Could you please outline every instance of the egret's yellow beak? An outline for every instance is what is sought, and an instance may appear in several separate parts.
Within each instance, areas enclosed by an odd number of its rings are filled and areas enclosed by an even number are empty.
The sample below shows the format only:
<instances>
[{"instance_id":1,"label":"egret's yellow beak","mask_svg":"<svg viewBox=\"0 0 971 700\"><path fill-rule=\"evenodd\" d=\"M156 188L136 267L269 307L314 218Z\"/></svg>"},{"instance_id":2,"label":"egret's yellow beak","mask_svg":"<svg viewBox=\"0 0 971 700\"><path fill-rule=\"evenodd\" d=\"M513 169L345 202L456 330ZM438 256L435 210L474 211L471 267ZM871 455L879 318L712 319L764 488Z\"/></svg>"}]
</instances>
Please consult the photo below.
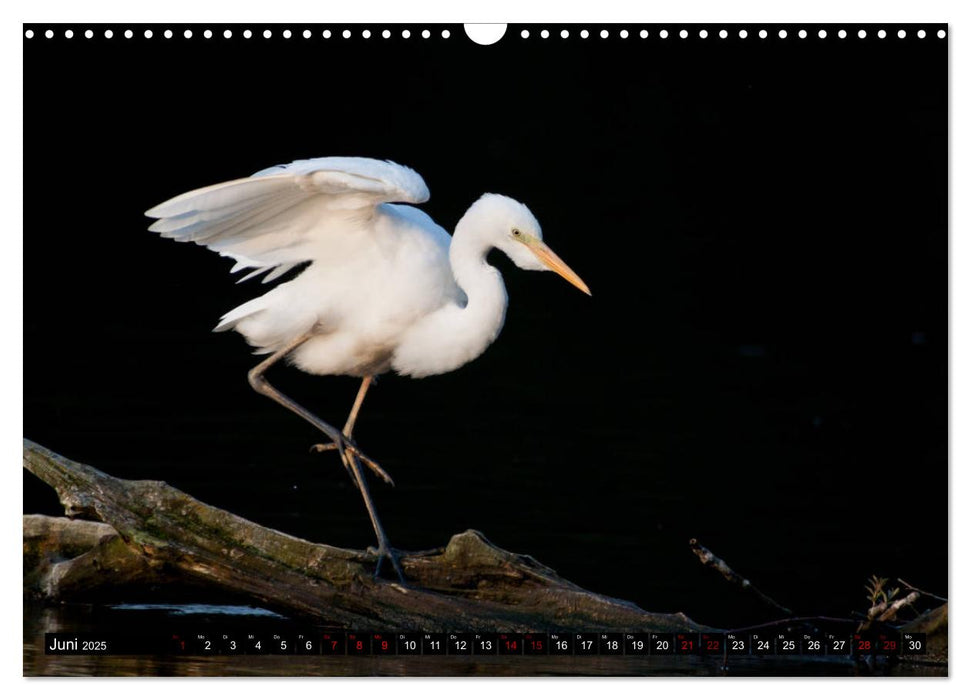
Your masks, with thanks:
<instances>
[{"instance_id":1,"label":"egret's yellow beak","mask_svg":"<svg viewBox=\"0 0 971 700\"><path fill-rule=\"evenodd\" d=\"M576 287L587 294L592 296L590 289L574 271L542 241L536 238L531 238L524 242L541 262Z\"/></svg>"}]
</instances>

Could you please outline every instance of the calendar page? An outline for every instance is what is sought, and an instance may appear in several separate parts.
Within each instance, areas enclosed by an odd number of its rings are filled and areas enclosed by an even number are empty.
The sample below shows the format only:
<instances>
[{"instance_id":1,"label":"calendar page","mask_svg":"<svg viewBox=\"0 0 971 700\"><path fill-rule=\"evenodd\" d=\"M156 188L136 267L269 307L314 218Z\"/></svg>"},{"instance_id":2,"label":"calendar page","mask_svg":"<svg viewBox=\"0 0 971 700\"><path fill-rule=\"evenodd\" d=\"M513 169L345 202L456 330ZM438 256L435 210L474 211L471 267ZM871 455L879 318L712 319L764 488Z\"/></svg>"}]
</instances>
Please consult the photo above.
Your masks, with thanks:
<instances>
[{"instance_id":1,"label":"calendar page","mask_svg":"<svg viewBox=\"0 0 971 700\"><path fill-rule=\"evenodd\" d=\"M213 24L24 24L24 675L509 676L946 676L948 575L948 26L936 24Z\"/></svg>"}]
</instances>

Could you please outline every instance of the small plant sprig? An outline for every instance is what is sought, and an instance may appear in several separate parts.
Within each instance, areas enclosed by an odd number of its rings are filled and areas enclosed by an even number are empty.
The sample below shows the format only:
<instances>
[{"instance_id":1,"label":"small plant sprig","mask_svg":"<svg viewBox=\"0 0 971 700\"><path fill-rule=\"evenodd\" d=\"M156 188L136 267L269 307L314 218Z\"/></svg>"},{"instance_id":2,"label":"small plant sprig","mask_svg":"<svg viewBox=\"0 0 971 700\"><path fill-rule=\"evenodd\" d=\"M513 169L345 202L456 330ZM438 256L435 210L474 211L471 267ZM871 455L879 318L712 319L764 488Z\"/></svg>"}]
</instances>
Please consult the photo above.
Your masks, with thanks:
<instances>
[{"instance_id":1,"label":"small plant sprig","mask_svg":"<svg viewBox=\"0 0 971 700\"><path fill-rule=\"evenodd\" d=\"M890 579L880 577L872 574L865 588L868 594L872 610L872 608L881 604L885 606L891 603L900 592L899 586L888 590L885 588Z\"/></svg>"},{"instance_id":2,"label":"small plant sprig","mask_svg":"<svg viewBox=\"0 0 971 700\"><path fill-rule=\"evenodd\" d=\"M915 589L902 598L896 598L900 592L900 587L887 588L889 580L873 574L865 586L870 606L867 612L867 619L860 624L859 631L866 630L875 622L889 622L894 620L899 610L906 605L912 605L920 595Z\"/></svg>"}]
</instances>

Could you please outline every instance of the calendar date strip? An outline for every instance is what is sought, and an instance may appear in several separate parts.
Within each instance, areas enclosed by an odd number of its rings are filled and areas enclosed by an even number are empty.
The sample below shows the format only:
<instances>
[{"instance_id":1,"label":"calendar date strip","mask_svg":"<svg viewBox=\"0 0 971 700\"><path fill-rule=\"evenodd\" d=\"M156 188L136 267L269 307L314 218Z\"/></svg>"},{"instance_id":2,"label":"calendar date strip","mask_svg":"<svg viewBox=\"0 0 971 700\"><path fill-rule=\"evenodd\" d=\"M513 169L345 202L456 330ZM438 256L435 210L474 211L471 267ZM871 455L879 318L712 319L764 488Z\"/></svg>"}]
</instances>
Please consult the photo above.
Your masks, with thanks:
<instances>
[{"instance_id":1,"label":"calendar date strip","mask_svg":"<svg viewBox=\"0 0 971 700\"><path fill-rule=\"evenodd\" d=\"M204 656L267 655L353 656L687 656L920 656L926 654L927 642L925 633L901 632L857 633L853 634L730 631L722 633L688 631L669 633L571 632L521 633L456 632L452 633L310 631L288 630L246 631L210 629L153 635L120 633L102 635L68 634L52 631L45 634L44 648L47 655L181 655Z\"/></svg>"}]
</instances>

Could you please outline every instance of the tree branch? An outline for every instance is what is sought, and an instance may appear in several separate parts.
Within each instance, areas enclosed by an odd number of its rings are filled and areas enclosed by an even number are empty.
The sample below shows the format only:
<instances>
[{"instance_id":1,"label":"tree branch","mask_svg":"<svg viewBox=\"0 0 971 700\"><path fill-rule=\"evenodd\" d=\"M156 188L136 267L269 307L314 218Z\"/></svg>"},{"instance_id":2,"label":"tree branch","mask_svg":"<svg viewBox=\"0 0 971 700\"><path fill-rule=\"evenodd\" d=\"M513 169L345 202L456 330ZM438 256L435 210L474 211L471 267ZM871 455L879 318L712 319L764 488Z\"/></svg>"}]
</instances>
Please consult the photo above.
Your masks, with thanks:
<instances>
[{"instance_id":1,"label":"tree branch","mask_svg":"<svg viewBox=\"0 0 971 700\"><path fill-rule=\"evenodd\" d=\"M737 573L723 560L699 543L697 539L693 538L688 542L691 548L703 565L710 566L723 575L725 579L745 590L751 591L764 603L781 611L787 615L791 615L792 611L778 603L755 587L750 581Z\"/></svg>"}]
</instances>

